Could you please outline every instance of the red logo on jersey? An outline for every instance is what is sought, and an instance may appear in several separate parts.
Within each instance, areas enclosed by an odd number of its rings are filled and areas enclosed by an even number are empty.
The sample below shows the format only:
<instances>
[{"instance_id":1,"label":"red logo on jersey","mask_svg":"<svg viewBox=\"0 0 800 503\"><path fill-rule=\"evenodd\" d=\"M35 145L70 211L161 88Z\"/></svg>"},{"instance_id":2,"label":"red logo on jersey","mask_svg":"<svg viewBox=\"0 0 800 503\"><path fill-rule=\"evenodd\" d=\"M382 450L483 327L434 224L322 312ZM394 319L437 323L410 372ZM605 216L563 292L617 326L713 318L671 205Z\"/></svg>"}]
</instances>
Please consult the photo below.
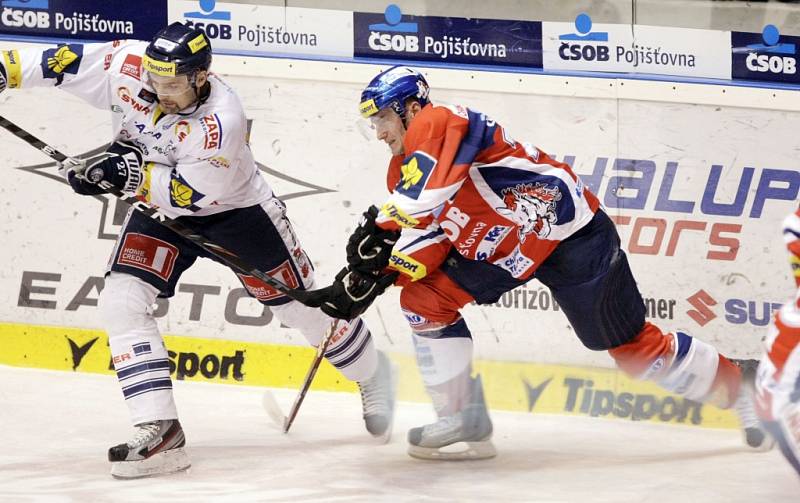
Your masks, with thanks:
<instances>
[{"instance_id":1,"label":"red logo on jersey","mask_svg":"<svg viewBox=\"0 0 800 503\"><path fill-rule=\"evenodd\" d=\"M130 104L133 109L137 111L141 111L145 115L149 114L150 110L149 106L143 105L132 98L129 88L123 86L118 88L117 93L119 98L124 102Z\"/></svg>"},{"instance_id":2,"label":"red logo on jersey","mask_svg":"<svg viewBox=\"0 0 800 503\"><path fill-rule=\"evenodd\" d=\"M221 123L216 113L208 116L204 116L201 120L201 126L205 134L204 143L204 149L215 149L219 148L222 142L222 130Z\"/></svg>"},{"instance_id":3,"label":"red logo on jersey","mask_svg":"<svg viewBox=\"0 0 800 503\"><path fill-rule=\"evenodd\" d=\"M107 53L104 57L103 69L104 71L109 69L113 55L112 53Z\"/></svg>"},{"instance_id":4,"label":"red logo on jersey","mask_svg":"<svg viewBox=\"0 0 800 503\"><path fill-rule=\"evenodd\" d=\"M138 55L128 54L125 59L120 70L121 73L132 77L137 80L141 79L141 64L142 58Z\"/></svg>"},{"instance_id":5,"label":"red logo on jersey","mask_svg":"<svg viewBox=\"0 0 800 503\"><path fill-rule=\"evenodd\" d=\"M117 260L117 264L133 267L153 274L163 280L168 281L179 253L177 247L164 241L138 233L127 233L121 246Z\"/></svg>"},{"instance_id":6,"label":"red logo on jersey","mask_svg":"<svg viewBox=\"0 0 800 503\"><path fill-rule=\"evenodd\" d=\"M184 120L182 120L176 123L174 131L177 138L179 142L183 142L186 138L191 132L191 128L188 122Z\"/></svg>"},{"instance_id":7,"label":"red logo on jersey","mask_svg":"<svg viewBox=\"0 0 800 503\"><path fill-rule=\"evenodd\" d=\"M268 301L285 295L254 276L239 274L237 273L246 288L251 295L261 301ZM267 275L276 279L282 282L290 288L298 288L299 282L290 265L288 260L272 270L267 272Z\"/></svg>"}]
</instances>

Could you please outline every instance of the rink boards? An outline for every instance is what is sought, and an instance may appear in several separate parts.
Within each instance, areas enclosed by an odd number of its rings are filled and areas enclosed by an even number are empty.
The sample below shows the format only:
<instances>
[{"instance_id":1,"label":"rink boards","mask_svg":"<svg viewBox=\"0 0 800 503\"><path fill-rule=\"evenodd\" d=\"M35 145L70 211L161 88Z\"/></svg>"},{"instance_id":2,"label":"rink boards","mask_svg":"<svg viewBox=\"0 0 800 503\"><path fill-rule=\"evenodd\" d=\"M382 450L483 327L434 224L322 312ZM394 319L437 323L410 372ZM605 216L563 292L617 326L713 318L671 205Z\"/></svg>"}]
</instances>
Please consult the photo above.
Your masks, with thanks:
<instances>
[{"instance_id":1,"label":"rink boards","mask_svg":"<svg viewBox=\"0 0 800 503\"><path fill-rule=\"evenodd\" d=\"M667 394L652 384L628 379L620 372L609 369L479 360L474 367L482 375L489 408L540 414L560 414L720 428L736 428L736 417L730 412ZM313 356L313 349L303 347L175 336L165 336L172 378L179 380L276 387L299 388ZM0 355L0 364L114 375L107 337L103 331L27 325L0 324L5 349ZM392 358L400 367L398 400L428 402L413 357L393 353ZM314 381L313 390L357 392L355 384L344 379L325 361Z\"/></svg>"},{"instance_id":2,"label":"rink boards","mask_svg":"<svg viewBox=\"0 0 800 503\"><path fill-rule=\"evenodd\" d=\"M800 144L796 129L800 105L795 91L621 79L446 70L425 68L435 102L460 103L488 113L520 141L529 141L574 167L616 221L648 309L648 319L666 330L682 328L736 358L758 357L769 316L793 290L779 229L780 220L797 205L800 171L796 159ZM381 66L293 60L217 57L213 67L239 92L251 123L251 146L264 176L286 202L293 225L317 269L319 287L328 283L344 262L344 245L362 210L385 197L386 149L357 116L359 91ZM71 370L68 334L81 344L100 336L75 371L108 372L108 358L95 353L106 346L95 311L106 262L126 210L110 198L74 196L46 157L10 135L0 131L0 161L4 167L4 182L0 187L0 286L1 356L4 363ZM651 419L692 424L696 411L644 384L632 383L612 370L608 355L583 349L547 290L534 280L490 305L465 307L492 407L523 411L540 389L533 411ZM176 368L199 366L192 379L217 379L224 368L234 383L239 351L244 351L243 384L296 386L310 358L300 334L280 326L270 311L245 296L233 273L209 261L200 261L180 281L174 298L161 303L155 314L164 333L171 334ZM0 96L3 115L69 154L78 155L101 148L110 140L108 111L91 109L64 92L48 89L9 91ZM377 344L405 365L406 399L422 399L407 325L398 309L398 292L392 289L365 315ZM704 406L699 424L728 425L731 417ZM327 373L318 384L326 389L349 389ZM52 348L65 346L55 354L30 348ZM253 364L256 355L263 355L266 365Z\"/></svg>"}]
</instances>

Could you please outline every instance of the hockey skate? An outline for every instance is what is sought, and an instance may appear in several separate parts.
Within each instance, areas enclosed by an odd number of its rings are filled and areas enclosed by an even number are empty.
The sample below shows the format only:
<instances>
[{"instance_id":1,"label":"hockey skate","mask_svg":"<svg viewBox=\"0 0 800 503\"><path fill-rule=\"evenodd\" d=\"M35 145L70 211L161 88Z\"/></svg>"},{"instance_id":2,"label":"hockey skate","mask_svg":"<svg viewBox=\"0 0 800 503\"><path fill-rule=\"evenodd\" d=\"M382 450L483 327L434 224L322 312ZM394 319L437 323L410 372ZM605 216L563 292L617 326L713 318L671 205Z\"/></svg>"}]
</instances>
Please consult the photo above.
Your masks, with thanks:
<instances>
[{"instance_id":1,"label":"hockey skate","mask_svg":"<svg viewBox=\"0 0 800 503\"><path fill-rule=\"evenodd\" d=\"M472 382L473 387L470 401L464 408L453 415L441 417L437 422L420 427L412 428L408 433L408 454L415 458L431 460L469 460L486 459L495 457L497 453L491 439L493 429L484 398L481 380L479 375Z\"/></svg>"},{"instance_id":2,"label":"hockey skate","mask_svg":"<svg viewBox=\"0 0 800 503\"><path fill-rule=\"evenodd\" d=\"M128 442L109 448L108 459L112 464L111 475L117 478L138 478L170 473L186 470L190 467L190 462L183 448L185 444L185 436L179 421L175 420L161 420L139 424L134 438Z\"/></svg>"},{"instance_id":3,"label":"hockey skate","mask_svg":"<svg viewBox=\"0 0 800 503\"><path fill-rule=\"evenodd\" d=\"M773 439L762 426L757 416L753 402L754 390L754 381L759 361L752 359L743 360L731 359L740 369L742 373L742 382L737 399L733 407L740 421L743 432L745 442L748 446L757 451L769 451L775 443Z\"/></svg>"},{"instance_id":4,"label":"hockey skate","mask_svg":"<svg viewBox=\"0 0 800 503\"><path fill-rule=\"evenodd\" d=\"M388 443L392 430L395 401L397 374L396 367L383 352L378 351L378 365L374 376L367 380L358 382L362 400L363 414L366 428L372 436L378 439L383 443Z\"/></svg>"}]
</instances>

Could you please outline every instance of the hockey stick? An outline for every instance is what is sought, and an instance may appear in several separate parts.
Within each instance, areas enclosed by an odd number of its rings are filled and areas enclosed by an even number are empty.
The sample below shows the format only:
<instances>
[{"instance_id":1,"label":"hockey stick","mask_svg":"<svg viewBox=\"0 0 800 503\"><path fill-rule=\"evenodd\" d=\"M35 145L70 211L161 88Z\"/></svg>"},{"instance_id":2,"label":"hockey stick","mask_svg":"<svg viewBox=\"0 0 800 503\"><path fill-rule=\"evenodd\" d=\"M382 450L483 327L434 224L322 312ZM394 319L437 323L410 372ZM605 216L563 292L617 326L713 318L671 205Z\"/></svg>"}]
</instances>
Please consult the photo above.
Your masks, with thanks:
<instances>
[{"instance_id":1,"label":"hockey stick","mask_svg":"<svg viewBox=\"0 0 800 503\"><path fill-rule=\"evenodd\" d=\"M288 415L283 414L273 395L270 391L265 392L262 399L263 406L270 417L278 426L282 427L283 434L288 432L293 422L316 374L323 358L326 350L338 328L339 320L335 320L331 322L330 327L317 347L316 355L305 377L301 387Z\"/></svg>"},{"instance_id":2,"label":"hockey stick","mask_svg":"<svg viewBox=\"0 0 800 503\"><path fill-rule=\"evenodd\" d=\"M254 276L287 296L302 303L306 304L313 292L309 291L291 288L282 282L249 265L234 253L210 241L206 238L173 219L161 213L158 209L135 197L126 194L118 188L106 181L101 181L97 185L113 196L132 206L149 218L159 223L218 258L226 265L244 274ZM0 125L13 134L58 162L63 163L77 162L26 131L4 117L0 116Z\"/></svg>"}]
</instances>

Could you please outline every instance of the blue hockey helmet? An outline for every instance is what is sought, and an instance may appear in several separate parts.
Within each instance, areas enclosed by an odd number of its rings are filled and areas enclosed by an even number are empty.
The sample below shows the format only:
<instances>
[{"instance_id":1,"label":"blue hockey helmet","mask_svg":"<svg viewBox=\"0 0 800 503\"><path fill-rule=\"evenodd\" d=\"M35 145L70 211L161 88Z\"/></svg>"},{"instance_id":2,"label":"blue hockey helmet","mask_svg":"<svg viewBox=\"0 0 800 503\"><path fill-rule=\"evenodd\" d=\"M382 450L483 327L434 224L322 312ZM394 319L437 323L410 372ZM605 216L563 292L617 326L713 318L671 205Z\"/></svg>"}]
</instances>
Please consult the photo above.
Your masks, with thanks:
<instances>
[{"instance_id":1,"label":"blue hockey helmet","mask_svg":"<svg viewBox=\"0 0 800 503\"><path fill-rule=\"evenodd\" d=\"M406 99L413 98L423 106L429 103L429 85L421 73L411 68L400 66L395 66L375 76L362 92L359 109L362 117L368 118L376 114L381 110L390 107L396 112L401 119L405 119L406 105Z\"/></svg>"}]
</instances>

